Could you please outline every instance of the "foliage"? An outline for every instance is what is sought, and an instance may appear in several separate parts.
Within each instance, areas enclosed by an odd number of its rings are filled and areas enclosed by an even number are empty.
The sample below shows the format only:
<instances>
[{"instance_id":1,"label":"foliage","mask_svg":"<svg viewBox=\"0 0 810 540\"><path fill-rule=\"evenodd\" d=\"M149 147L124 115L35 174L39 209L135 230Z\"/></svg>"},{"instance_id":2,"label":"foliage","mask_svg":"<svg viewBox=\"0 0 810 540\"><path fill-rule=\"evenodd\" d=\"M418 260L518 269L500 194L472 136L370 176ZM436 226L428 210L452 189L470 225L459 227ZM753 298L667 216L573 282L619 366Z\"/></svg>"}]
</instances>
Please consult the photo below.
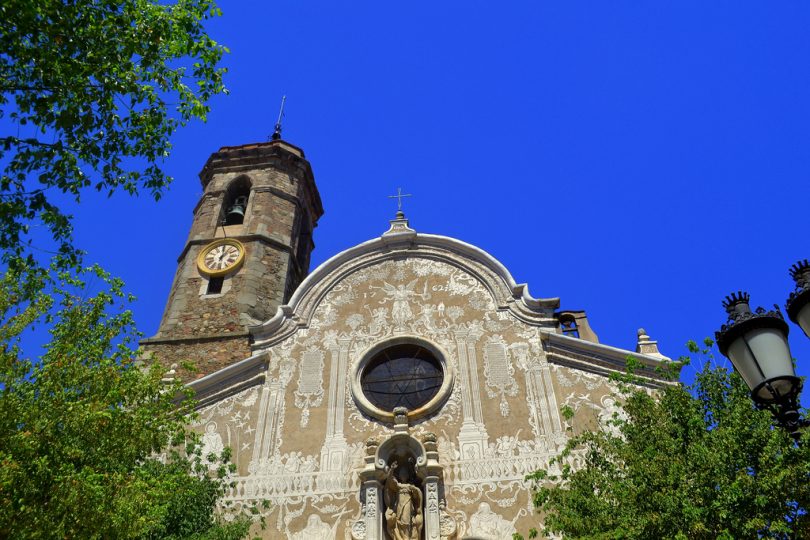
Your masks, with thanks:
<instances>
[{"instance_id":1,"label":"foliage","mask_svg":"<svg viewBox=\"0 0 810 540\"><path fill-rule=\"evenodd\" d=\"M610 429L582 434L572 439L556 463L559 475L540 470L531 476L535 483L534 505L544 517L542 531L532 530L528 536L555 534L572 539L659 539L810 538L807 510L810 503L810 440L805 432L802 445L796 445L785 431L775 426L769 412L754 409L747 386L738 375L723 368L713 368L708 339L703 350L690 341L690 352L707 355L706 363L691 386L672 384L652 395L636 386L623 384L624 416L611 419L620 433L613 435ZM577 457L582 461L577 469L568 465Z\"/></svg>"},{"instance_id":2,"label":"foliage","mask_svg":"<svg viewBox=\"0 0 810 540\"><path fill-rule=\"evenodd\" d=\"M226 525L215 519L214 507L223 490L229 471L226 452L215 474L209 474L196 439L185 427L192 402L175 400L181 389L180 382L161 383L161 371L157 364L145 369L134 360L137 337L119 280L111 279L97 268L88 275L106 285L91 297L84 282L63 273L58 280L45 284L24 312L15 312L15 300L31 280L22 278L17 271L10 271L0 282L0 479L0 538L241 538L247 533L249 522L243 518ZM51 323L51 339L37 363L21 358L20 337L37 320ZM55 316L48 315L54 302Z\"/></svg>"},{"instance_id":3,"label":"foliage","mask_svg":"<svg viewBox=\"0 0 810 540\"><path fill-rule=\"evenodd\" d=\"M78 202L82 191L91 188L111 194L120 188L132 195L144 190L157 199L171 180L160 168L170 149L170 135L193 118L206 119L210 97L225 92L222 80L224 69L216 67L226 49L208 37L202 22L220 13L212 0L177 0L171 3L152 0L6 0L0 4L0 118L4 119L0 136L0 246L5 264L31 264L32 227L44 226L56 243L59 267L77 266L81 253L72 245L71 218L57 206L63 194Z\"/></svg>"},{"instance_id":4,"label":"foliage","mask_svg":"<svg viewBox=\"0 0 810 540\"><path fill-rule=\"evenodd\" d=\"M229 473L226 452L212 474L195 436L185 429L192 402L174 403L180 384L163 385L158 364L145 368L134 361L137 336L120 282L95 268L89 274L103 290L91 295L81 268L82 253L72 242L72 218L65 209L90 188L110 195L121 190L133 195L145 192L158 199L171 180L161 168L176 129L194 119L205 119L211 97L226 92L218 64L226 50L206 34L204 21L221 13L212 0L6 0L0 4L0 266L4 272L0 277L0 538L240 538L247 533L248 521L220 524L214 510ZM30 360L20 345L36 324L49 328L51 336L40 359ZM41 242L53 255L50 266L40 263Z\"/></svg>"}]
</instances>

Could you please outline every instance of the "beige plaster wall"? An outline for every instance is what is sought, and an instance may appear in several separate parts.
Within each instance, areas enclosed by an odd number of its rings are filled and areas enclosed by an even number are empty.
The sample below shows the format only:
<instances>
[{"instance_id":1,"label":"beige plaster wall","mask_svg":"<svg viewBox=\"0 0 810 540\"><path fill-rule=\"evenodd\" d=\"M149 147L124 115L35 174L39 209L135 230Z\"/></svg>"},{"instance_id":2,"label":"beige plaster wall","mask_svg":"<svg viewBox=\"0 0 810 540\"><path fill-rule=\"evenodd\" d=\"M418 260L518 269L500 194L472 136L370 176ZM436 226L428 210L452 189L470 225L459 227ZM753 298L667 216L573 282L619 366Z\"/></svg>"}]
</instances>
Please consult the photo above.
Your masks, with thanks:
<instances>
[{"instance_id":1,"label":"beige plaster wall","mask_svg":"<svg viewBox=\"0 0 810 540\"><path fill-rule=\"evenodd\" d=\"M428 432L437 435L439 460L443 467L442 538L510 538L513 531L525 532L538 523L523 476L545 465L564 446L571 433L595 428L617 410L613 387L606 377L549 362L541 333L554 330L519 320L502 306L495 289L499 279L481 265L421 255L385 259L347 273L318 298L309 324L268 349L269 365L264 384L249 388L202 410L198 425L211 449L221 444L231 446L238 471L235 487L228 497L239 507L256 500L269 500L268 528L260 532L265 538L363 538L364 527L357 472L362 469L365 442L372 437L381 442L393 434L392 425L363 414L351 392L351 378L365 351L384 341L408 336L428 341L444 352L455 383L441 408L410 426L410 433L420 441ZM570 422L561 417L560 409L566 405L576 413Z\"/></svg>"}]
</instances>

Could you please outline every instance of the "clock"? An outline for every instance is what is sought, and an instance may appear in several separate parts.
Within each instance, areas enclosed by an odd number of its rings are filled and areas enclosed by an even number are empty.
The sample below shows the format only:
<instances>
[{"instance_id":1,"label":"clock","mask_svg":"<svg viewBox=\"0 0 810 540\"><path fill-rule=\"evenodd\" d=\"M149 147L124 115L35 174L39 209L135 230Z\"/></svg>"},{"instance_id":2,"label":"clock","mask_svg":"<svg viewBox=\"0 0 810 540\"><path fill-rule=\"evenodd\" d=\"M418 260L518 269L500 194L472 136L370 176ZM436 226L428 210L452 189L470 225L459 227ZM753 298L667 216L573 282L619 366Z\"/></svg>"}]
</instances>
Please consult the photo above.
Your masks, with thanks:
<instances>
[{"instance_id":1,"label":"clock","mask_svg":"<svg viewBox=\"0 0 810 540\"><path fill-rule=\"evenodd\" d=\"M210 277L220 277L225 275L238 269L244 261L245 249L242 243L234 239L220 239L209 244L203 248L197 258L197 265L200 272L204 275Z\"/></svg>"}]
</instances>

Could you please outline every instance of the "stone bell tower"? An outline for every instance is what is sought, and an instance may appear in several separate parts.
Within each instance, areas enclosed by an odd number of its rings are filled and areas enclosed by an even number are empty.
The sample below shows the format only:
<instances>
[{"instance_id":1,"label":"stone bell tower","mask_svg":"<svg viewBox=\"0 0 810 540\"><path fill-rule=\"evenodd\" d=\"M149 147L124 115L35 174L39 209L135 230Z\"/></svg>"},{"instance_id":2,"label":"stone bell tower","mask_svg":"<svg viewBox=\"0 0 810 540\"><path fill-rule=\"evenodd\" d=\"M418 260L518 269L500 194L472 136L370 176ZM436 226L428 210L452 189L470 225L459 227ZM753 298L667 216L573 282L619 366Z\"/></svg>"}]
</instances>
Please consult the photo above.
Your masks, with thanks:
<instances>
[{"instance_id":1,"label":"stone bell tower","mask_svg":"<svg viewBox=\"0 0 810 540\"><path fill-rule=\"evenodd\" d=\"M199 176L204 192L194 209L191 231L178 259L178 267L159 329L154 336L141 342L144 352L166 365L189 361L198 369L191 377L204 376L251 355L248 327L272 318L278 306L285 302L308 273L311 252L314 247L312 233L323 210L311 168L302 150L280 139L278 131L269 142L221 148L209 157Z\"/></svg>"}]
</instances>

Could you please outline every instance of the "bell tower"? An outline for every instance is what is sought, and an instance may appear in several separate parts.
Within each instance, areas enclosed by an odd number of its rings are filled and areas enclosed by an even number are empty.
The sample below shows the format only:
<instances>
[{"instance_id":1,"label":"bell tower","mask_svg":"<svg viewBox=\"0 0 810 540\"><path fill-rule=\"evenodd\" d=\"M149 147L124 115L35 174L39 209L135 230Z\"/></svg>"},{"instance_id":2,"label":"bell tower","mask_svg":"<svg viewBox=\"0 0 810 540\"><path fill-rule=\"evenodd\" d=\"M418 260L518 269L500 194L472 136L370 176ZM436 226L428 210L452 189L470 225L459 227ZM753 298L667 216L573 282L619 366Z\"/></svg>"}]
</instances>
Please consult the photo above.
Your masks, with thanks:
<instances>
[{"instance_id":1,"label":"bell tower","mask_svg":"<svg viewBox=\"0 0 810 540\"><path fill-rule=\"evenodd\" d=\"M308 272L311 252L314 247L312 233L324 211L311 168L302 150L275 136L268 142L221 148L210 156L199 175L204 192L193 211L191 231L178 259L178 266L163 317L156 335L140 342L144 351L165 365L189 361L197 367L194 377L204 376L251 355L248 327L263 322L274 315L278 306L286 302Z\"/></svg>"}]
</instances>

